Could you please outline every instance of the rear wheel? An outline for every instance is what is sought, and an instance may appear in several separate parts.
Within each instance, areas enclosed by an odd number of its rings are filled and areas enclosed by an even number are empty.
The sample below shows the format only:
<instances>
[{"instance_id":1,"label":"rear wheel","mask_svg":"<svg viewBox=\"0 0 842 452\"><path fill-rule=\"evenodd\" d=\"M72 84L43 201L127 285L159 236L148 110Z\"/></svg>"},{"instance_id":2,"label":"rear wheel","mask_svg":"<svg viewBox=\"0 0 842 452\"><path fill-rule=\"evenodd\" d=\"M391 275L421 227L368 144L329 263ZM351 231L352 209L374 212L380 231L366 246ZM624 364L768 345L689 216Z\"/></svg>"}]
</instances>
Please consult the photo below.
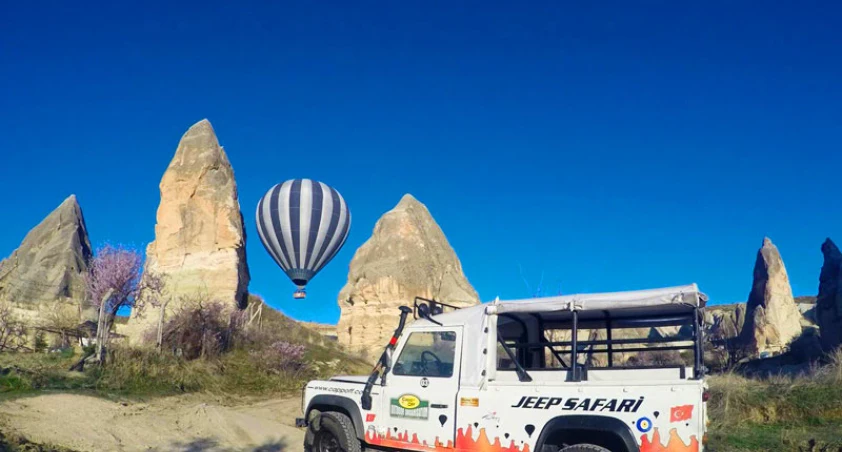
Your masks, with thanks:
<instances>
[{"instance_id":1,"label":"rear wheel","mask_svg":"<svg viewBox=\"0 0 842 452\"><path fill-rule=\"evenodd\" d=\"M361 445L355 434L355 430L352 422L348 416L342 413L336 412L324 412L319 415L317 419L313 421L305 436L305 446L304 448L306 452L361 452Z\"/></svg>"},{"instance_id":2,"label":"rear wheel","mask_svg":"<svg viewBox=\"0 0 842 452\"><path fill-rule=\"evenodd\" d=\"M588 444L576 444L578 445L573 445L562 448L559 452L611 452L610 450L599 446Z\"/></svg>"}]
</instances>

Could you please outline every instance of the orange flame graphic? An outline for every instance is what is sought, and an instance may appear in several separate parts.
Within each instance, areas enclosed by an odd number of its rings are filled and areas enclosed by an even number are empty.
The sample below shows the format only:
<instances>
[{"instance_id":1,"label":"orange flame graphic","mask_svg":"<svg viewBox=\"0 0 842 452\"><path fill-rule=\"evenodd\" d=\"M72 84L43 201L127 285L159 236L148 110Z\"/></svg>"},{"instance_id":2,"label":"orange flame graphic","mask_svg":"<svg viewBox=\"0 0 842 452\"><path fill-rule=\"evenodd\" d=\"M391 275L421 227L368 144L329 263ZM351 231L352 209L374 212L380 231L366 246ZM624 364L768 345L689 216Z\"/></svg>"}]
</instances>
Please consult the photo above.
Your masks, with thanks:
<instances>
[{"instance_id":1,"label":"orange flame graphic","mask_svg":"<svg viewBox=\"0 0 842 452\"><path fill-rule=\"evenodd\" d=\"M691 435L690 444L685 444L678 434L676 429L671 429L669 440L666 446L661 444L658 428L655 427L651 442L644 433L641 437L641 441L640 452L699 452L699 443L695 435Z\"/></svg>"},{"instance_id":2,"label":"orange flame graphic","mask_svg":"<svg viewBox=\"0 0 842 452\"><path fill-rule=\"evenodd\" d=\"M483 452L529 452L529 444L524 444L522 449L517 446L513 439L508 447L502 446L499 437L495 438L493 444L488 438L484 428L480 428L478 437L474 441L472 433L472 427L468 426L467 430L459 429L456 436L455 449L453 441L448 440L446 444L441 442L437 436L433 446L418 440L417 434L412 434L411 441L409 432L398 433L394 438L388 430L386 435L378 435L370 431L366 433L366 442L373 445L383 446L421 452L432 451L448 451L459 450Z\"/></svg>"}]
</instances>

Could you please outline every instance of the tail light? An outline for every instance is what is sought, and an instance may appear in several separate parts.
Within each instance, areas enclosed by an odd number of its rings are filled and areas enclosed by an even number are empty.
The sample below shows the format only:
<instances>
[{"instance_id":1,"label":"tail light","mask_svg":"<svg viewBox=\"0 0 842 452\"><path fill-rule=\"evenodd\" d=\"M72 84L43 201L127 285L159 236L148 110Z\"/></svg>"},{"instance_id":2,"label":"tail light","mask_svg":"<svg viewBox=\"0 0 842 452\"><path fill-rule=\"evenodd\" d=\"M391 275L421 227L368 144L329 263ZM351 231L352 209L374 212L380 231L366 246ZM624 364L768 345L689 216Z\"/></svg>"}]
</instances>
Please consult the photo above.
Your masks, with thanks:
<instances>
[{"instance_id":1,"label":"tail light","mask_svg":"<svg viewBox=\"0 0 842 452\"><path fill-rule=\"evenodd\" d=\"M710 391L707 389L706 388L703 392L702 397L703 402L707 402L710 398Z\"/></svg>"},{"instance_id":2,"label":"tail light","mask_svg":"<svg viewBox=\"0 0 842 452\"><path fill-rule=\"evenodd\" d=\"M702 437L702 444L705 445L708 443L708 434L706 433L704 433Z\"/></svg>"}]
</instances>

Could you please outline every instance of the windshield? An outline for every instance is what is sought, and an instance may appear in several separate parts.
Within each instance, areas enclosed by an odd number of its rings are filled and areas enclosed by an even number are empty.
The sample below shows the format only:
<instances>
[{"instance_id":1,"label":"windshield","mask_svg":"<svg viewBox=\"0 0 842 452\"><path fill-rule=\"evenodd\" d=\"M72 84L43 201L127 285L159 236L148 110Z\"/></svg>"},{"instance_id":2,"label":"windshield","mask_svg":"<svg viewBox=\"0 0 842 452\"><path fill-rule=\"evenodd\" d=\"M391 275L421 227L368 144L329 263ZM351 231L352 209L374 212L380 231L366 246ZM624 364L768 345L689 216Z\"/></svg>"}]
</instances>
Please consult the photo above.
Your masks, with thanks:
<instances>
[{"instance_id":1,"label":"windshield","mask_svg":"<svg viewBox=\"0 0 842 452\"><path fill-rule=\"evenodd\" d=\"M393 368L394 375L409 376L446 377L452 376L454 364L456 339L456 333L452 331L440 331L436 332L414 332L410 334Z\"/></svg>"}]
</instances>

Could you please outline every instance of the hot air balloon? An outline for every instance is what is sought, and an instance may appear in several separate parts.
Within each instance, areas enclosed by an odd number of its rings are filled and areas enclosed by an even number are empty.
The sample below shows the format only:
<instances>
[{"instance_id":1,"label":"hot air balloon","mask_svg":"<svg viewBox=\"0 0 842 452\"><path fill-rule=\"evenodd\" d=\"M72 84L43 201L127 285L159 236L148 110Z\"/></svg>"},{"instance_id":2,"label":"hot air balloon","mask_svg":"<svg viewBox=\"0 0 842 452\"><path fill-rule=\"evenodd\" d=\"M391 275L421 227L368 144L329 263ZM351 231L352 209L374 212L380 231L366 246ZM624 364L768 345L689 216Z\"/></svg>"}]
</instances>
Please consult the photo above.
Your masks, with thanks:
<instances>
[{"instance_id":1,"label":"hot air balloon","mask_svg":"<svg viewBox=\"0 0 842 452\"><path fill-rule=\"evenodd\" d=\"M337 253L344 244L349 232L351 219L350 212L342 196L334 189L323 183L307 179L292 179L276 185L267 191L258 204L256 212L257 227L261 241L270 255L298 288L292 296L297 299L306 298L305 286Z\"/></svg>"}]
</instances>

